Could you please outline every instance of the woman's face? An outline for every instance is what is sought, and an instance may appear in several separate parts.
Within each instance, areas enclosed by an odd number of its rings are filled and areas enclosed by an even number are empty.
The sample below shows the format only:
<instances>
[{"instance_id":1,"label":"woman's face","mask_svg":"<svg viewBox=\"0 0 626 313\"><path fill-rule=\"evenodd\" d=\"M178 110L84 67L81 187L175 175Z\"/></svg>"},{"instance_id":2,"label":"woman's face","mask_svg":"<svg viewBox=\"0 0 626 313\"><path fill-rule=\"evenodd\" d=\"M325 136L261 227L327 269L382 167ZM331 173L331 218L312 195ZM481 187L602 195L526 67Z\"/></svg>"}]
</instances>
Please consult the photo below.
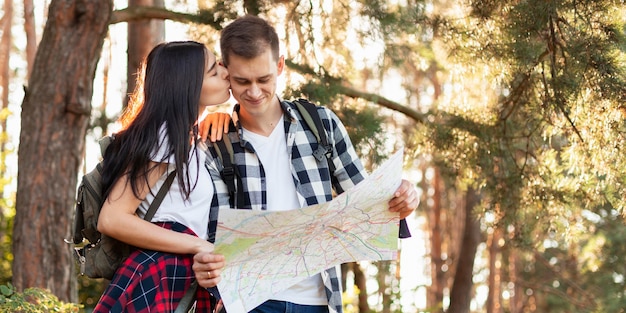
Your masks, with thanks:
<instances>
[{"instance_id":1,"label":"woman's face","mask_svg":"<svg viewBox=\"0 0 626 313\"><path fill-rule=\"evenodd\" d=\"M228 101L230 97L230 86L227 69L217 62L215 55L213 53L207 52L207 60L205 68L205 72L203 82L200 98L200 112L207 106L222 104Z\"/></svg>"}]
</instances>

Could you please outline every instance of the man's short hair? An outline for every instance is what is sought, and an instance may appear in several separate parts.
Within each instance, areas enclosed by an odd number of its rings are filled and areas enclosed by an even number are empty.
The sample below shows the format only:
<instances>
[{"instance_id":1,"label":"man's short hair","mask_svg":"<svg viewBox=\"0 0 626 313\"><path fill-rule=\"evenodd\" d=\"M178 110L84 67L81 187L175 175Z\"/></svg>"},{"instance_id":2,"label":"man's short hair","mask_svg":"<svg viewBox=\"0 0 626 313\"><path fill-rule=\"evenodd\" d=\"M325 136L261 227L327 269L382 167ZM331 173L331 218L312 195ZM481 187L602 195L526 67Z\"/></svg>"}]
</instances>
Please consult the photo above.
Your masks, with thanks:
<instances>
[{"instance_id":1,"label":"man's short hair","mask_svg":"<svg viewBox=\"0 0 626 313\"><path fill-rule=\"evenodd\" d=\"M227 68L230 55L236 55L248 59L252 59L264 53L267 48L271 48L273 58L277 61L279 57L279 43L278 36L274 27L265 20L253 15L246 15L238 18L227 26L221 31L220 46L223 62Z\"/></svg>"}]
</instances>

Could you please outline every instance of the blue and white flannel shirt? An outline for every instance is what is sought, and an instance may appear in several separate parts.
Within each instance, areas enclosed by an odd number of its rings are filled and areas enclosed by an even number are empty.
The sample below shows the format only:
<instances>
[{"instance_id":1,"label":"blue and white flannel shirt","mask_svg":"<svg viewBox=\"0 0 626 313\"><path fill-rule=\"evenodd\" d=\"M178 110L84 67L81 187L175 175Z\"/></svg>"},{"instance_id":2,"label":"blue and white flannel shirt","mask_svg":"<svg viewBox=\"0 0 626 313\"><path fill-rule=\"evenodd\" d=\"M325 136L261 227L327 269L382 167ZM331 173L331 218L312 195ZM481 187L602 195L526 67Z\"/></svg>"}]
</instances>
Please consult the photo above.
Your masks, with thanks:
<instances>
[{"instance_id":1,"label":"blue and white flannel shirt","mask_svg":"<svg viewBox=\"0 0 626 313\"><path fill-rule=\"evenodd\" d=\"M332 181L329 175L327 159L317 160L312 154L318 147L318 141L292 102L281 100L280 103L284 112L284 124L288 151L292 164L292 177L297 191L299 202L302 207L331 201L333 197L333 189L338 195L366 178L367 173L354 149L345 127L336 115L329 109L321 106L317 108L328 137L329 143L333 148L332 159L336 169ZM233 120L236 124L237 132L230 132L229 136L234 150L234 161L241 175L246 202L242 205L237 203L237 208L259 210L267 210L266 182L264 169L251 143L246 141L240 125L236 120L240 105L236 105L233 114ZM228 200L228 191L220 176L219 169L224 168L217 157L215 149L209 144L208 152L212 155L207 158L207 166L213 179L217 198L212 205L211 222L216 224L217 214L216 207L223 208L230 208ZM342 312L341 286L335 266L321 273L328 300L329 312Z\"/></svg>"}]
</instances>

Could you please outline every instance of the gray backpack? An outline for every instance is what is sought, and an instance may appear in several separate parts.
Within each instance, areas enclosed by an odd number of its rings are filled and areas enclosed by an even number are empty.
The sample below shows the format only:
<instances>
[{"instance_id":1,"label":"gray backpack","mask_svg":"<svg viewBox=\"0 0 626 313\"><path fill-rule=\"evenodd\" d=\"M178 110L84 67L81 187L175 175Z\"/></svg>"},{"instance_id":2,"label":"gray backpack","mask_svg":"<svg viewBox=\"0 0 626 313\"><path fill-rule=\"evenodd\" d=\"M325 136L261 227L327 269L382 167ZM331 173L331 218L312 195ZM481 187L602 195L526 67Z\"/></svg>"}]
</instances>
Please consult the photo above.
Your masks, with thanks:
<instances>
[{"instance_id":1,"label":"gray backpack","mask_svg":"<svg viewBox=\"0 0 626 313\"><path fill-rule=\"evenodd\" d=\"M98 218L104 201L103 196L102 175L103 165L101 160L93 170L83 176L77 190L72 240L65 241L74 245L74 256L80 268L81 275L86 275L91 278L104 278L110 280L119 266L130 253L130 246L127 244L102 234L97 229ZM171 172L150 206L144 218L146 220L151 220L167 192L175 176L175 172ZM101 138L99 142L102 156L113 139L112 135Z\"/></svg>"}]
</instances>

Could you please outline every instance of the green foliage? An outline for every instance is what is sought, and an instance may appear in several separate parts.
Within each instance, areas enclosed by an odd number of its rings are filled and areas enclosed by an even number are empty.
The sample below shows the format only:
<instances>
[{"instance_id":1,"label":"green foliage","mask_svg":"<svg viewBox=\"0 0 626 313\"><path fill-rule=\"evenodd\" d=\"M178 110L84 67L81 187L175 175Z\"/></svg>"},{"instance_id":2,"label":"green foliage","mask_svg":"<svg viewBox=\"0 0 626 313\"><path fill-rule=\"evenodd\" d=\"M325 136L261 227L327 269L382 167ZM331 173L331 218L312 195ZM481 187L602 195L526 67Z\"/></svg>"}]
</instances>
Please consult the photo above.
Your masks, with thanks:
<instances>
[{"instance_id":1,"label":"green foliage","mask_svg":"<svg viewBox=\"0 0 626 313\"><path fill-rule=\"evenodd\" d=\"M81 275L77 275L78 285L78 295L79 303L84 307L85 311L87 311L94 308L104 291L107 285L106 281L102 279L92 279L86 276Z\"/></svg>"},{"instance_id":2,"label":"green foliage","mask_svg":"<svg viewBox=\"0 0 626 313\"><path fill-rule=\"evenodd\" d=\"M71 303L65 303L61 301L47 290L39 288L26 288L23 293L17 292L15 288L10 284L6 285L0 285L0 313L10 313L19 312L28 313L51 312L79 312L79 309L83 306Z\"/></svg>"},{"instance_id":3,"label":"green foliage","mask_svg":"<svg viewBox=\"0 0 626 313\"><path fill-rule=\"evenodd\" d=\"M386 139L386 135L383 126L384 118L380 115L378 111L369 107L364 107L360 109L356 109L351 106L340 106L335 112L344 123L357 152L360 156L370 164L375 165L380 163L385 160L387 156L385 152L384 145Z\"/></svg>"},{"instance_id":4,"label":"green foliage","mask_svg":"<svg viewBox=\"0 0 626 313\"><path fill-rule=\"evenodd\" d=\"M598 308L597 312L621 312L626 306L626 298L623 293L626 288L626 219L615 210L608 207L599 208L597 214L589 212L585 214L593 225L593 232L583 237L585 239L580 242L581 246L580 264L581 268L581 278L580 282L589 292L593 294Z\"/></svg>"},{"instance_id":5,"label":"green foliage","mask_svg":"<svg viewBox=\"0 0 626 313\"><path fill-rule=\"evenodd\" d=\"M470 100L445 109L466 119L445 120L431 129L431 140L445 167L452 169L450 173L479 186L491 207L499 207L510 224L520 220L518 211L537 212L538 224L547 225L564 211L607 201L621 211L626 203L622 195L626 193L623 170L626 165L618 150L626 141L621 110L626 92L626 81L623 30L624 21L617 18L624 11L609 1L580 2L510 1L474 1L471 9L480 24L470 19L458 19L456 23L444 23L447 42L456 53L458 65L466 69L465 74L483 75L483 86L471 84L459 96ZM491 90L491 94L476 94L470 89ZM481 130L475 131L471 122L482 123ZM532 228L536 225L521 221L520 226ZM468 75L463 78L467 86Z\"/></svg>"},{"instance_id":6,"label":"green foliage","mask_svg":"<svg viewBox=\"0 0 626 313\"><path fill-rule=\"evenodd\" d=\"M0 215L0 234L3 234L0 237L0 284L5 284L11 281L12 275L12 269L11 269L13 260L12 247L12 233L14 217L14 205L4 206L10 201L5 201L8 199L0 199L0 209L7 207L12 208Z\"/></svg>"},{"instance_id":7,"label":"green foliage","mask_svg":"<svg viewBox=\"0 0 626 313\"><path fill-rule=\"evenodd\" d=\"M12 114L10 110L3 108L0 112L0 144L3 148L0 151L0 242L0 284L6 284L11 280L12 274L11 268L13 259L12 248L11 249L12 242L13 224L15 213L15 192L9 192L10 188L6 188L11 184L12 177L8 177L7 172L7 157L15 152L9 146L9 135L5 130L8 117Z\"/></svg>"},{"instance_id":8,"label":"green foliage","mask_svg":"<svg viewBox=\"0 0 626 313\"><path fill-rule=\"evenodd\" d=\"M4 195L4 197L0 199L0 284L6 284L12 279L12 272L11 268L13 259L12 248L12 242L13 224L15 213L15 194L13 193L9 195ZM4 187L9 183L3 179L0 183L0 190L6 190Z\"/></svg>"},{"instance_id":9,"label":"green foliage","mask_svg":"<svg viewBox=\"0 0 626 313\"><path fill-rule=\"evenodd\" d=\"M455 53L449 68L462 68L464 88L450 100L454 105L439 108L462 118L451 118L439 112L438 125L430 129L428 143L445 173L465 183L480 187L484 210L498 217L494 225L509 232L508 247L524 256L521 285L527 286L541 312L619 312L624 306L624 285L623 252L618 249L625 236L622 215L626 213L626 171L626 160L621 152L626 144L626 127L623 105L626 96L625 9L622 3L610 1L472 1L471 15L440 23L449 50Z\"/></svg>"}]
</instances>

